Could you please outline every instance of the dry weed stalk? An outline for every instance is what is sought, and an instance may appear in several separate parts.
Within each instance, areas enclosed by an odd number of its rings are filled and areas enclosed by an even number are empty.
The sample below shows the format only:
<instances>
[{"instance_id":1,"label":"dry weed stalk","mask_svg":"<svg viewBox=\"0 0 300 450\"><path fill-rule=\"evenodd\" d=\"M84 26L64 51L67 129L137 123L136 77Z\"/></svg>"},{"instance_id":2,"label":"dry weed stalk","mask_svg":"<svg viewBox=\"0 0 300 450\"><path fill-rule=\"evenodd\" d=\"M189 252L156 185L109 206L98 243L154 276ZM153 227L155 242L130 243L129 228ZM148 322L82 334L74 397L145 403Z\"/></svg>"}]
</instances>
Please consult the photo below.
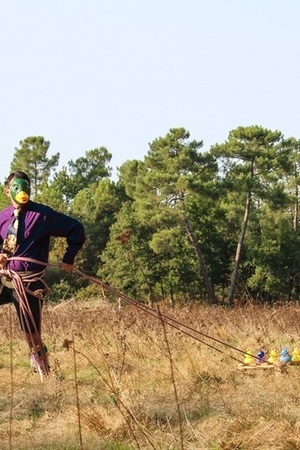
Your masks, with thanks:
<instances>
[{"instance_id":1,"label":"dry weed stalk","mask_svg":"<svg viewBox=\"0 0 300 450\"><path fill-rule=\"evenodd\" d=\"M178 396L176 383L174 371L173 360L166 329L166 325L165 322L162 317L161 312L159 306L158 308L159 318L160 318L163 331L164 338L167 350L168 359L170 367L172 385L174 390L174 394L177 411L179 425L180 433L180 441L181 449L184 450L184 445L183 428L181 416L181 412L179 400Z\"/></svg>"},{"instance_id":2,"label":"dry weed stalk","mask_svg":"<svg viewBox=\"0 0 300 450\"><path fill-rule=\"evenodd\" d=\"M81 415L80 406L79 395L78 386L77 365L76 353L75 344L75 338L74 329L72 325L72 338L71 347L73 351L74 372L74 381L75 389L76 401L76 405L78 421L79 440L80 444L80 450L83 450L82 428L81 425Z\"/></svg>"},{"instance_id":3,"label":"dry weed stalk","mask_svg":"<svg viewBox=\"0 0 300 450\"><path fill-rule=\"evenodd\" d=\"M8 434L9 438L8 445L9 450L12 450L12 446L13 424L13 414L14 394L14 390L13 369L13 356L12 335L12 320L11 307L9 307L9 324L10 346L10 400L9 421L9 430Z\"/></svg>"}]
</instances>

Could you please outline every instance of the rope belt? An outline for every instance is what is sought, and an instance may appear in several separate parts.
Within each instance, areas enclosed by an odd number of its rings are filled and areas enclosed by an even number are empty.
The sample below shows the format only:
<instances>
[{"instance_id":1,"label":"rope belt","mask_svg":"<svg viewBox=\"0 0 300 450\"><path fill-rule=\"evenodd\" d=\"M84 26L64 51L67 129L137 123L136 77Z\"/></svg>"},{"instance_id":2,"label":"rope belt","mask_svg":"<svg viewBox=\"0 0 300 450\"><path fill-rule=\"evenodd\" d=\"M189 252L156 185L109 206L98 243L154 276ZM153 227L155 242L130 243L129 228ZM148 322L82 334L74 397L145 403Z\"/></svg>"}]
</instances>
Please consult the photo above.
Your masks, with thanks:
<instances>
[{"instance_id":1,"label":"rope belt","mask_svg":"<svg viewBox=\"0 0 300 450\"><path fill-rule=\"evenodd\" d=\"M15 286L18 286L20 280L22 284L29 286L28 285L34 282L40 282L43 284L46 291L49 291L49 288L45 282L43 278L45 274L45 270L38 272L34 271L22 272L16 272L9 269L1 269L0 272L2 274L1 281L2 284L10 289L15 289ZM13 281L13 280L15 280L15 285ZM35 294L29 290L32 294Z\"/></svg>"},{"instance_id":2,"label":"rope belt","mask_svg":"<svg viewBox=\"0 0 300 450\"><path fill-rule=\"evenodd\" d=\"M47 359L45 355L44 346L41 336L39 326L36 322L31 309L27 296L34 297L40 302L39 306L41 310L41 302L49 292L50 290L44 279L45 269L38 271L22 271L18 272L7 268L2 268L0 271L2 287L4 286L12 290L13 297L18 301L20 312L20 316L21 327L27 336L26 340L27 340L30 350L31 357L35 360L37 369L40 374L41 380L42 382L44 375L49 375L49 367ZM12 257L8 260L19 260L36 263L46 266L49 264L26 258L16 257ZM32 284L37 282L41 284L43 288L32 290ZM33 339L33 332L35 336Z\"/></svg>"},{"instance_id":3,"label":"rope belt","mask_svg":"<svg viewBox=\"0 0 300 450\"><path fill-rule=\"evenodd\" d=\"M44 279L45 269L38 271L19 271L17 272L10 269L4 268L0 270L0 274L4 275L0 278L3 284L11 289L15 289L18 294L22 294L21 286L24 287L25 291L39 298L44 297L51 291ZM52 264L34 259L30 258L22 257L12 257L8 259L8 261L19 260L17 261L29 262L40 265L45 266L53 266L58 267L58 264ZM28 287L30 284L35 282L39 282L43 285L44 289L40 289L36 291L31 291ZM41 296L42 291L45 293Z\"/></svg>"},{"instance_id":4,"label":"rope belt","mask_svg":"<svg viewBox=\"0 0 300 450\"><path fill-rule=\"evenodd\" d=\"M17 272L6 268L2 268L4 269L0 269L1 276L1 283L8 288L15 290L21 311L26 325L29 330L30 328L30 323L34 326L35 330L33 331L38 332L35 325L35 322L30 309L27 298L27 294L29 294L40 299L44 298L45 296L50 290L46 283L43 279L45 270L38 272L29 271L27 272ZM38 289L33 291L28 287L35 282L39 282L43 284L43 289Z\"/></svg>"}]
</instances>

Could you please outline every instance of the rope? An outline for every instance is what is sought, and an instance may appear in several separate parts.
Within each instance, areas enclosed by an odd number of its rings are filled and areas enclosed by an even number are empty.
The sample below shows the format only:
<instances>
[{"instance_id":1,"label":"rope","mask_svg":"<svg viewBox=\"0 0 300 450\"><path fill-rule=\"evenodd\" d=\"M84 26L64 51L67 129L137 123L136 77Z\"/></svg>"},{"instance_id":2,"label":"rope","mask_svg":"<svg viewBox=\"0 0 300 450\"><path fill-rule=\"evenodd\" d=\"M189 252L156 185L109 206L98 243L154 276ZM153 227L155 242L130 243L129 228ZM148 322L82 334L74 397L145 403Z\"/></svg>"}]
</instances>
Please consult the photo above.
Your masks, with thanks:
<instances>
[{"instance_id":1,"label":"rope","mask_svg":"<svg viewBox=\"0 0 300 450\"><path fill-rule=\"evenodd\" d=\"M225 354L223 351L203 340L198 337L201 336L218 343L226 347L236 351L245 355L245 351L242 350L225 342L213 337L194 328L181 322L176 319L159 312L148 306L137 301L109 286L97 279L86 274L75 268L74 267L74 272L82 277L87 279L92 282L99 285L107 291L117 296L123 298L127 302L158 319L163 321L170 326L178 330L184 334L221 353ZM225 355L241 364L242 361L230 355ZM256 358L256 356L250 354L248 355Z\"/></svg>"},{"instance_id":2,"label":"rope","mask_svg":"<svg viewBox=\"0 0 300 450\"><path fill-rule=\"evenodd\" d=\"M214 342L244 355L247 355L255 358L257 357L239 348L214 337L183 323L176 319L157 311L149 306L143 304L120 292L112 287L93 277L88 275L81 271L73 267L73 272L95 284L99 285L101 288L122 299L146 313L160 320L184 334L213 349L242 364L241 360L231 355L225 353L224 351L200 338L204 338ZM24 288L23 283L28 278L23 278L17 273L11 270L6 272L6 276L11 279L16 291L20 296L23 310L30 316L29 306L26 302L26 290L28 293L28 289ZM49 263L30 258L20 257L12 257L8 260L16 260L30 262L44 266L60 267L59 264ZM37 278L32 278L30 282L39 280L43 282L45 286L49 289L43 279L44 271L39 273ZM271 362L267 364L273 365ZM0 272L2 273L3 268Z\"/></svg>"},{"instance_id":3,"label":"rope","mask_svg":"<svg viewBox=\"0 0 300 450\"><path fill-rule=\"evenodd\" d=\"M18 296L19 301L20 309L23 314L21 316L22 326L26 325L26 328L29 329L31 324L33 326L36 333L40 331L36 329L36 325L28 303L26 292L39 298L39 296L34 294L31 290L26 287L26 285L36 281L40 281L43 274L42 272L35 274L31 273L28 275L22 273L7 269L2 269L1 272L7 281L11 283ZM5 280L4 283L5 286Z\"/></svg>"},{"instance_id":4,"label":"rope","mask_svg":"<svg viewBox=\"0 0 300 450\"><path fill-rule=\"evenodd\" d=\"M0 273L2 276L2 281L4 285L14 290L17 294L13 296L18 301L20 310L20 317L21 327L25 334L28 345L30 350L30 354L36 369L39 373L42 382L45 375L49 375L50 372L48 362L44 351L44 347L41 336L41 330L38 329L28 301L27 294L36 297L40 302L44 295L49 292L49 288L43 278L44 278L45 270L38 272L19 272L6 268L1 268ZM17 257L12 257L7 260L19 260L38 263L46 266L49 263L43 263L29 258ZM33 291L28 287L30 284L36 282L41 282L44 289L40 289ZM42 310L41 303L39 305L41 314ZM35 336L33 339L33 332Z\"/></svg>"}]
</instances>

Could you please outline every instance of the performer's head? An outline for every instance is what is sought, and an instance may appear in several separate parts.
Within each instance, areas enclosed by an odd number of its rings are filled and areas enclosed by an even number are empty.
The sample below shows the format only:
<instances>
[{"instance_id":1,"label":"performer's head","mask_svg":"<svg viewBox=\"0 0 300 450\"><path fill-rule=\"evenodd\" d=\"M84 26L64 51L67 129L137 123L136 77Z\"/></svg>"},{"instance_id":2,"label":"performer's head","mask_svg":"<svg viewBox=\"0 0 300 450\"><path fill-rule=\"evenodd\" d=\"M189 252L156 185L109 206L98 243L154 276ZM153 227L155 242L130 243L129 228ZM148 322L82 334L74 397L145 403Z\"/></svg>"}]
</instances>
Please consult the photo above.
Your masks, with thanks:
<instances>
[{"instance_id":1,"label":"performer's head","mask_svg":"<svg viewBox=\"0 0 300 450\"><path fill-rule=\"evenodd\" d=\"M25 204L29 201L31 192L30 185L30 180L28 176L25 172L19 171L15 171L10 173L10 174L5 181L5 191L6 195L10 198L14 206L21 206Z\"/></svg>"}]
</instances>

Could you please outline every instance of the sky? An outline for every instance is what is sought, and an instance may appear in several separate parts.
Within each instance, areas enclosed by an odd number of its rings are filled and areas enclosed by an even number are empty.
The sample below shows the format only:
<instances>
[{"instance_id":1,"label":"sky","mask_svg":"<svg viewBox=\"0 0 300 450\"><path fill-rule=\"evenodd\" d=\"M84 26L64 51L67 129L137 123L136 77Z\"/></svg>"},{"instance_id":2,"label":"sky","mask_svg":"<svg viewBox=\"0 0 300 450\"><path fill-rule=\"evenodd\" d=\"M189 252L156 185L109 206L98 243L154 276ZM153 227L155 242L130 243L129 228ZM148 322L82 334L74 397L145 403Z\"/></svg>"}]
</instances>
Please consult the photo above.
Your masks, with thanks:
<instances>
[{"instance_id":1,"label":"sky","mask_svg":"<svg viewBox=\"0 0 300 450\"><path fill-rule=\"evenodd\" d=\"M213 144L225 142L230 131L240 126L259 125L272 130L280 130L284 136L300 139L300 0L294 0L32 0L0 0L0 183L9 175L11 162L20 141L30 136L43 136L50 144L47 157L60 152L59 168L65 166L95 148L104 147L112 154L113 177L117 177L117 168L128 160L145 158L152 141L167 134L170 128L182 127L189 131L191 140L203 141L203 151L208 150Z\"/></svg>"}]
</instances>

